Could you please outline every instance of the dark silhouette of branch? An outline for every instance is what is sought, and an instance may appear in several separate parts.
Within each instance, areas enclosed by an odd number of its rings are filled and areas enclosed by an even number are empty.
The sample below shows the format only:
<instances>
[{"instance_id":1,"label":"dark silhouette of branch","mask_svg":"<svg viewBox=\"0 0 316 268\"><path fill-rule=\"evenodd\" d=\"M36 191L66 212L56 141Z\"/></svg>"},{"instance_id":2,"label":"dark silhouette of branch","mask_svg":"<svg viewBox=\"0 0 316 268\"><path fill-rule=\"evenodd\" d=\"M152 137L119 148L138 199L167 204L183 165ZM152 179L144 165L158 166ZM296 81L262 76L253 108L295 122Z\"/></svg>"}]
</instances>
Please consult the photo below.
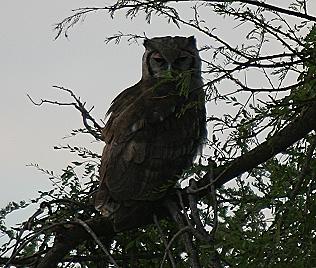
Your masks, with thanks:
<instances>
[{"instance_id":1,"label":"dark silhouette of branch","mask_svg":"<svg viewBox=\"0 0 316 268\"><path fill-rule=\"evenodd\" d=\"M78 222L89 234L93 239L106 255L109 259L110 261L114 266L115 267L119 268L118 264L116 262L106 248L97 236L89 226L88 224L83 221L79 219L77 219L76 222Z\"/></svg>"},{"instance_id":2,"label":"dark silhouette of branch","mask_svg":"<svg viewBox=\"0 0 316 268\"><path fill-rule=\"evenodd\" d=\"M170 240L166 248L165 247L165 252L161 262L160 268L163 268L163 264L166 259L168 252L171 246L177 237L181 235L185 232L187 232L191 229L190 228L189 226L186 226L182 228L175 233L175 234Z\"/></svg>"},{"instance_id":3,"label":"dark silhouette of branch","mask_svg":"<svg viewBox=\"0 0 316 268\"><path fill-rule=\"evenodd\" d=\"M191 229L190 228L189 226L185 226L185 227L176 232L172 238L170 240L167 246L166 245L165 253L162 259L160 266L160 268L163 268L163 264L165 261L167 257L168 253L169 250L172 244L176 239L176 238L182 234L182 233L187 232Z\"/></svg>"},{"instance_id":4,"label":"dark silhouette of branch","mask_svg":"<svg viewBox=\"0 0 316 268\"><path fill-rule=\"evenodd\" d=\"M34 105L39 106L46 103L61 106L72 106L80 112L83 120L83 123L87 130L95 139L100 140L101 140L101 134L102 128L97 122L91 115L91 112L94 108L94 106L88 110L85 108L86 102L82 102L80 98L76 96L72 90L59 86L53 86L53 88L59 89L68 93L69 93L72 98L73 98L75 102L64 102L54 101L43 99L40 100L40 102L36 102L32 99L30 95L28 93L27 95L30 100ZM92 126L88 123L91 122Z\"/></svg>"},{"instance_id":5,"label":"dark silhouette of branch","mask_svg":"<svg viewBox=\"0 0 316 268\"><path fill-rule=\"evenodd\" d=\"M197 193L200 198L208 194L211 186L215 184L215 188L219 188L224 184L238 176L257 167L272 157L288 148L294 143L305 137L310 132L316 129L316 106L314 105L302 111L300 115L281 130L252 150L242 155L231 162L213 169L214 175L214 180L210 181L208 172L197 184L199 189L182 189L183 196L187 196L188 191L192 194ZM53 246L40 261L38 268L47 268L56 267L57 263L61 261L68 253L72 249L84 241L90 239L90 235L82 227L75 223L69 223L58 231ZM94 218L86 222L97 236L104 238L109 241L116 235L111 222L106 218ZM158 205L163 202L159 201L157 207L156 215L162 215L161 217L170 219L170 215L166 215L164 207ZM146 220L148 224L152 223L152 218ZM172 200L177 200L176 195Z\"/></svg>"},{"instance_id":6,"label":"dark silhouette of branch","mask_svg":"<svg viewBox=\"0 0 316 268\"><path fill-rule=\"evenodd\" d=\"M70 250L74 248L82 242L91 238L90 234L85 230L82 226L75 222L63 225L60 229L56 230L56 236L52 247L45 256L44 256L36 267L39 268L55 268L60 261L67 255ZM107 241L111 241L115 233L113 229L112 224L108 219L103 217L94 218L85 222L93 231L98 237L104 237Z\"/></svg>"},{"instance_id":7,"label":"dark silhouette of branch","mask_svg":"<svg viewBox=\"0 0 316 268\"><path fill-rule=\"evenodd\" d=\"M159 223L158 219L156 215L154 215L153 219L156 226L160 234L161 238L162 241L165 247L165 251L167 254L169 258L172 268L176 268L176 263L174 259L170 250L169 250L167 241L162 229ZM162 267L165 260L165 258L163 258L163 260L161 264L161 268Z\"/></svg>"},{"instance_id":8,"label":"dark silhouette of branch","mask_svg":"<svg viewBox=\"0 0 316 268\"><path fill-rule=\"evenodd\" d=\"M206 174L198 183L199 189L194 192L202 191L201 196L205 195L211 184L215 184L216 188L220 187L224 184L236 177L258 166L279 153L283 152L293 144L306 136L310 132L316 129L316 105L312 105L308 108L303 110L300 115L273 136L250 151L242 155L231 162L214 169L214 176L215 178L213 182L209 183L208 174Z\"/></svg>"},{"instance_id":9,"label":"dark silhouette of branch","mask_svg":"<svg viewBox=\"0 0 316 268\"><path fill-rule=\"evenodd\" d=\"M180 209L177 203L172 200L166 200L166 202L164 203L170 214L171 219L177 224L180 230L184 229L188 225L190 232L187 232L183 233L183 242L187 252L189 256L188 256L190 263L190 267L195 268L199 268L201 267L196 249L193 243L192 236L192 234L193 230L191 224L187 225L185 223L185 219L186 213L182 214Z\"/></svg>"},{"instance_id":10,"label":"dark silhouette of branch","mask_svg":"<svg viewBox=\"0 0 316 268\"><path fill-rule=\"evenodd\" d=\"M71 15L64 19L59 23L56 24L55 29L57 32L56 39L64 32L66 37L68 37L67 31L71 28L77 23L81 20L81 18L91 13L94 13L98 11L105 11L109 12L112 17L116 11L124 9L128 9L137 11L142 10L149 13L151 8L156 10L163 11L163 9L174 10L171 8L164 5L170 2L194 2L191 0L179 0L173 1L163 0L161 1L129 1L118 3L112 5L100 7L91 7L79 8L72 11L76 14ZM255 0L235 0L231 1L225 0L205 0L196 2L205 2L212 3L220 2L238 2L250 5L264 8L268 10L307 20L316 22L316 17L308 14L280 7L263 2ZM131 11L130 14L134 14Z\"/></svg>"},{"instance_id":11,"label":"dark silhouette of branch","mask_svg":"<svg viewBox=\"0 0 316 268\"><path fill-rule=\"evenodd\" d=\"M261 1L255 0L207 0L201 1L197 0L196 2L230 2L228 3L234 2L238 2L264 8L268 10L269 10L292 16L316 22L316 17L305 13L303 13L289 9L287 9L273 5ZM192 0L180 0L170 1L164 0L166 1L156 1L159 2L165 3L170 2L192 2Z\"/></svg>"},{"instance_id":12,"label":"dark silhouette of branch","mask_svg":"<svg viewBox=\"0 0 316 268\"><path fill-rule=\"evenodd\" d=\"M263 2L255 0L237 0L235 1L239 2L265 8L268 10L269 10L292 16L316 22L316 17L309 15L305 13L298 12L293 10L283 8L273 5ZM211 2L213 1L209 1L207 2Z\"/></svg>"}]
</instances>

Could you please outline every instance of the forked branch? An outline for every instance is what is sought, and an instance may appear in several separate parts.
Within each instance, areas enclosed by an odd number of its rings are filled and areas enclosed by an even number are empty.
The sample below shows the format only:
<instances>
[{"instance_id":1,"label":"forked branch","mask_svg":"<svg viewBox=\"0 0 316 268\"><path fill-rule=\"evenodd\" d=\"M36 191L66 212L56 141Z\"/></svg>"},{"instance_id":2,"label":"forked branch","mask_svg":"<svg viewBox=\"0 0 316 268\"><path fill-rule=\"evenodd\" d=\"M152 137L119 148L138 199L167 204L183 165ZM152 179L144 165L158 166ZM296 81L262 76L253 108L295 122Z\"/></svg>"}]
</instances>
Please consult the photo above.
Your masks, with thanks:
<instances>
[{"instance_id":1,"label":"forked branch","mask_svg":"<svg viewBox=\"0 0 316 268\"><path fill-rule=\"evenodd\" d=\"M72 106L81 113L82 119L83 119L83 123L88 132L89 133L97 140L101 140L101 134L102 128L92 116L91 113L94 108L94 106L92 106L88 111L86 108L86 102L82 102L80 98L76 96L72 90L59 86L54 86L52 87L63 91L69 93L72 98L73 98L74 102L64 102L54 101L43 99L40 100L40 102L35 102L28 93L27 95L28 97L33 104L37 106L40 106L46 103L61 106Z\"/></svg>"}]
</instances>

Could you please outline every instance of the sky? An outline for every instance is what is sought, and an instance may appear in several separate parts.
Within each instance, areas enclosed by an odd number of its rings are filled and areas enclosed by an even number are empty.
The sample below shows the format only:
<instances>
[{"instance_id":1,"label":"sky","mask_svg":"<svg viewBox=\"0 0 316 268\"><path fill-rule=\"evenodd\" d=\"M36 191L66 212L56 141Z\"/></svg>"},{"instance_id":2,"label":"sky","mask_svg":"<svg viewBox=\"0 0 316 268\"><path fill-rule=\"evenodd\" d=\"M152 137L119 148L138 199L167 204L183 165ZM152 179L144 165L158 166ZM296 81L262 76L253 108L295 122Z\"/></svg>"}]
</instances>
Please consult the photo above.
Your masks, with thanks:
<instances>
[{"instance_id":1,"label":"sky","mask_svg":"<svg viewBox=\"0 0 316 268\"><path fill-rule=\"evenodd\" d=\"M105 13L96 13L77 25L70 33L68 39L63 37L55 40L54 24L69 16L74 8L95 5L102 6L103 1L85 1L71 0L63 1L33 0L23 1L11 0L1 2L0 15L0 114L1 122L0 127L1 135L0 146L1 150L0 159L0 208L11 201L28 200L36 196L38 190L47 190L52 186L46 176L26 165L37 162L43 169L53 170L59 173L69 162L74 160L74 156L66 152L53 150L53 146L70 144L90 147L97 152L101 153L104 144L93 142L93 138L65 139L72 129L82 128L81 115L72 108L47 105L39 107L33 105L26 96L30 94L34 100L47 99L65 101L71 101L68 95L51 87L55 85L70 88L87 103L87 107L96 106L92 114L98 119L103 119L112 99L122 90L138 81L141 76L141 58L144 51L142 45L129 44L123 40L119 45L104 43L105 37L118 32L142 34L144 31L148 37L171 35L189 36L196 33L185 27L179 28L160 19L154 17L151 24L146 24L142 17L127 21L121 13L113 20ZM211 16L212 26L220 28L224 36L238 42L238 31L228 22ZM316 1L310 1L310 10L316 10ZM203 37L197 34L198 45L203 45Z\"/></svg>"},{"instance_id":2,"label":"sky","mask_svg":"<svg viewBox=\"0 0 316 268\"><path fill-rule=\"evenodd\" d=\"M113 43L107 45L104 41L107 36L118 32L142 34L144 31L148 37L171 35L192 35L192 31L185 28L180 29L162 20L154 19L151 25L146 24L142 18L127 21L122 13L112 20L107 14L101 13L87 17L84 23L79 23L70 33L68 39L64 37L54 40L56 33L53 29L55 24L71 14L71 9L92 5L102 5L103 1L80 1L74 0L60 1L35 0L23 1L12 0L1 3L0 14L0 88L1 92L0 105L1 124L0 157L0 208L5 206L9 201L29 200L37 196L37 191L51 189L49 178L28 165L37 163L42 168L60 173L75 156L67 152L53 149L54 145L64 145L68 144L89 147L101 154L103 144L94 142L93 138L65 139L72 129L83 128L80 114L72 108L48 105L34 106L27 97L27 93L36 101L43 99L71 101L68 95L53 88L54 85L70 88L87 103L87 107L95 106L93 114L96 119L103 119L112 99L122 90L136 83L141 78L141 59L144 49L142 45L130 44L124 41L117 45Z\"/></svg>"}]
</instances>

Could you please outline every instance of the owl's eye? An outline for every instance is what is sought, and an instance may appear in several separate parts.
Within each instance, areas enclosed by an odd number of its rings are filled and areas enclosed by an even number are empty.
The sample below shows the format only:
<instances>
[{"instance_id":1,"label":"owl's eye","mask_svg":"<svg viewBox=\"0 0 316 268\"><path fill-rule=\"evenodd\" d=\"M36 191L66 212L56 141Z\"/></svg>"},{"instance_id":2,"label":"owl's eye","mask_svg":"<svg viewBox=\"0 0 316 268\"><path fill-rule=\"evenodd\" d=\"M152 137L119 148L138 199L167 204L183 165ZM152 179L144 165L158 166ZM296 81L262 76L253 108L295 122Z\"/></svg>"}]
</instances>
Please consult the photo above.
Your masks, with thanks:
<instances>
[{"instance_id":1,"label":"owl's eye","mask_svg":"<svg viewBox=\"0 0 316 268\"><path fill-rule=\"evenodd\" d=\"M158 63L164 63L165 61L165 59L161 57L156 57L158 56L152 58Z\"/></svg>"},{"instance_id":2,"label":"owl's eye","mask_svg":"<svg viewBox=\"0 0 316 268\"><path fill-rule=\"evenodd\" d=\"M176 59L178 60L175 61L182 62L183 62L187 60L188 58L188 56L182 56Z\"/></svg>"}]
</instances>

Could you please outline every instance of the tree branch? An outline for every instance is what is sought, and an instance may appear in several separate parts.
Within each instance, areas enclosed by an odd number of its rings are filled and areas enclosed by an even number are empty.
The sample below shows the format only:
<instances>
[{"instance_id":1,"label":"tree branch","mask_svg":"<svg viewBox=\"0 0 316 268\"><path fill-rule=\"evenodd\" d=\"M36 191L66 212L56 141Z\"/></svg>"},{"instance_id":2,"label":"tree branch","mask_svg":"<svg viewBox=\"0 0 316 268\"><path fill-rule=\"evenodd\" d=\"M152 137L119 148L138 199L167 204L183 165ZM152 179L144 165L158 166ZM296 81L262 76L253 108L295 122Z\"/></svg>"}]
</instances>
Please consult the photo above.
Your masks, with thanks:
<instances>
[{"instance_id":1,"label":"tree branch","mask_svg":"<svg viewBox=\"0 0 316 268\"><path fill-rule=\"evenodd\" d=\"M118 264L116 262L111 255L104 245L102 243L100 240L87 223L86 223L80 219L77 219L76 222L78 222L89 234L94 240L97 244L107 256L111 262L114 266L115 267L119 268Z\"/></svg>"},{"instance_id":2,"label":"tree branch","mask_svg":"<svg viewBox=\"0 0 316 268\"><path fill-rule=\"evenodd\" d=\"M310 107L302 111L300 116L295 119L285 127L270 138L255 148L227 164L214 169L214 174L215 178L213 182L209 183L208 174L207 174L198 182L199 188L196 192L202 191L201 196L205 195L205 191L209 188L212 183L218 188L229 181L245 172L250 171L254 168L263 163L277 154L285 150L293 144L306 136L310 132L316 129L316 106L312 104Z\"/></svg>"},{"instance_id":3,"label":"tree branch","mask_svg":"<svg viewBox=\"0 0 316 268\"><path fill-rule=\"evenodd\" d=\"M172 254L168 247L167 239L166 238L160 225L158 219L156 215L153 215L153 219L156 226L160 234L161 239L165 247L165 251L169 258L170 262L172 268L176 268L176 263ZM165 258L164 257L160 267L162 268L165 260Z\"/></svg>"},{"instance_id":4,"label":"tree branch","mask_svg":"<svg viewBox=\"0 0 316 268\"><path fill-rule=\"evenodd\" d=\"M266 161L277 154L285 150L294 143L305 137L310 132L316 129L316 106L314 105L302 111L301 115L290 123L280 131L264 142L252 150L239 157L227 164L214 168L214 182L216 188L220 187L224 184L245 172L249 171ZM69 224L61 231L59 231L55 239L53 247L49 251L41 260L37 268L51 268L56 267L59 261L63 259L68 253L72 249L85 240L91 238L84 229L76 224ZM94 218L86 222L98 237L105 237L109 242L115 234L111 221L106 218ZM213 183L209 181L209 176L207 173L198 183L199 189L195 190L201 198L209 192L209 188ZM163 211L158 211L157 215L163 215L162 217L166 218L170 217ZM187 195L187 189L183 189L183 194ZM148 224L152 223L152 218L148 220ZM195 192L191 188L190 193ZM160 206L161 210L165 209ZM161 204L160 200L158 203Z\"/></svg>"},{"instance_id":5,"label":"tree branch","mask_svg":"<svg viewBox=\"0 0 316 268\"><path fill-rule=\"evenodd\" d=\"M298 12L293 10L287 9L280 7L256 0L203 0L205 1L197 0L197 2L224 2L228 3L235 2L239 2L259 7L262 7L268 10L274 11L283 14L300 18L305 19L316 22L316 17L309 15L305 13ZM160 1L163 2L192 2L192 0L177 0L175 1Z\"/></svg>"},{"instance_id":6,"label":"tree branch","mask_svg":"<svg viewBox=\"0 0 316 268\"><path fill-rule=\"evenodd\" d=\"M244 3L252 5L259 7L262 7L272 11L275 11L280 13L305 19L316 22L316 17L309 15L305 13L298 12L293 10L283 8L273 5L268 4L263 2L259 2L258 0L235 0L238 2Z\"/></svg>"},{"instance_id":7,"label":"tree branch","mask_svg":"<svg viewBox=\"0 0 316 268\"><path fill-rule=\"evenodd\" d=\"M54 244L48 252L41 260L37 267L38 268L53 268L57 267L58 263L67 255L70 250L74 248L82 242L91 238L90 234L80 225L70 222L70 223L64 226L64 227L57 231L57 234L55 238ZM115 233L114 232L112 224L107 218L102 217L98 217L87 221L84 223L88 224L95 234L99 237L105 237L107 241L111 241Z\"/></svg>"},{"instance_id":8,"label":"tree branch","mask_svg":"<svg viewBox=\"0 0 316 268\"><path fill-rule=\"evenodd\" d=\"M54 86L52 87L66 92L70 94L70 95L74 100L74 102L64 102L54 101L43 99L40 100L40 102L35 102L28 93L27 96L34 105L39 106L40 106L45 103L61 106L72 106L80 112L82 116L83 123L89 134L90 133L96 140L101 140L101 134L102 128L97 122L90 114L94 107L94 106L88 110L85 107L86 103L81 101L80 97L78 98L74 93L72 90L59 86ZM88 121L92 122L92 126L90 125Z\"/></svg>"}]
</instances>

